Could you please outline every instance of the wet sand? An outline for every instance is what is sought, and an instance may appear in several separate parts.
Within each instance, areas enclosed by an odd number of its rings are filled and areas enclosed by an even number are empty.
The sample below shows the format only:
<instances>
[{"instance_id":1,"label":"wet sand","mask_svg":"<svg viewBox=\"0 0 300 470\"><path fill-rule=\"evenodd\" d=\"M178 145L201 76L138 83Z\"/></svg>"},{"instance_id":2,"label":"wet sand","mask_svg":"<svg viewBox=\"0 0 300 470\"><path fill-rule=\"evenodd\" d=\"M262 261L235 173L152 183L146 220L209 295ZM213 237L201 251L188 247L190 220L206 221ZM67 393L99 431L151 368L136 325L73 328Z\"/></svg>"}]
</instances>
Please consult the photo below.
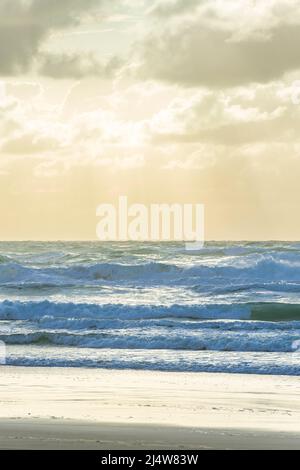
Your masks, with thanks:
<instances>
[{"instance_id":1,"label":"wet sand","mask_svg":"<svg viewBox=\"0 0 300 470\"><path fill-rule=\"evenodd\" d=\"M2 366L0 370L0 449L7 449L240 449L300 449L300 377L228 374L185 373L65 368L33 368Z\"/></svg>"}]
</instances>

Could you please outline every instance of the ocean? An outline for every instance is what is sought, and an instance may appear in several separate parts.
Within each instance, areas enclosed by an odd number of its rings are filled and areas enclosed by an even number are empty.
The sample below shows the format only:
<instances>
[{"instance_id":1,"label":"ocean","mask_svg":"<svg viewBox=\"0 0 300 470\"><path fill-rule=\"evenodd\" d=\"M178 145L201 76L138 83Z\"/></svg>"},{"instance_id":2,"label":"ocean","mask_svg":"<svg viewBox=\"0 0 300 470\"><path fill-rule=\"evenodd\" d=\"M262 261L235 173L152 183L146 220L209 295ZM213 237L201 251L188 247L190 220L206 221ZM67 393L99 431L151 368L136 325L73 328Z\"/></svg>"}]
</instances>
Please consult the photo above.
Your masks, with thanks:
<instances>
[{"instance_id":1,"label":"ocean","mask_svg":"<svg viewBox=\"0 0 300 470\"><path fill-rule=\"evenodd\" d=\"M203 250L196 252L186 251L183 243L139 243L135 242L113 243L91 242L0 242L0 340L6 344L6 364L29 366L63 366L133 369L300 375L300 243L278 242L207 242Z\"/></svg>"}]
</instances>

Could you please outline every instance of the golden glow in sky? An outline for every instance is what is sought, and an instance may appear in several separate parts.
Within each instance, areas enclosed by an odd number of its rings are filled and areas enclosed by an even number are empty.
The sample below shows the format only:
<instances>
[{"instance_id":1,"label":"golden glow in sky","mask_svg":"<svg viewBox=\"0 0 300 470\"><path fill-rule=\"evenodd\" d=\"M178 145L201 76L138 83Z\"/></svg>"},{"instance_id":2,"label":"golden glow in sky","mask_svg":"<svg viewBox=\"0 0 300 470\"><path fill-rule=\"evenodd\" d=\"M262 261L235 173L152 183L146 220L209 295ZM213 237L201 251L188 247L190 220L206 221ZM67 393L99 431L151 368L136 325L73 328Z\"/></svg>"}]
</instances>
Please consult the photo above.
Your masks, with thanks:
<instances>
[{"instance_id":1,"label":"golden glow in sky","mask_svg":"<svg viewBox=\"0 0 300 470\"><path fill-rule=\"evenodd\" d=\"M144 0L0 0L0 239L92 239L96 237L96 208L99 203L116 201L120 195L127 195L132 202L149 203L205 203L206 239L300 239L299 203L300 199L300 51L300 6L297 0L160 0L151 2Z\"/></svg>"}]
</instances>

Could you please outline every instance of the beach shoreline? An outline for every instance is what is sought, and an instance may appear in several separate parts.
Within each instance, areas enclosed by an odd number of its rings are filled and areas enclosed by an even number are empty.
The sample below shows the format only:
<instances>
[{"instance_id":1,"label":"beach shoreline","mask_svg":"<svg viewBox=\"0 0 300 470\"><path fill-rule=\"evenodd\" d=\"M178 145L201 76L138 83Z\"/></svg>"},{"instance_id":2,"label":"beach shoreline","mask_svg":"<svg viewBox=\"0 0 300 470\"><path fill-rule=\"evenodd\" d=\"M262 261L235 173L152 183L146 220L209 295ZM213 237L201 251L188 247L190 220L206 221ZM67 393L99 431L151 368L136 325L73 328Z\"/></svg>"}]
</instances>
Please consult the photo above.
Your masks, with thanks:
<instances>
[{"instance_id":1,"label":"beach shoreline","mask_svg":"<svg viewBox=\"0 0 300 470\"><path fill-rule=\"evenodd\" d=\"M60 449L164 449L239 449L243 448L256 449L271 448L294 449L300 447L300 377L184 372L161 372L130 370L0 366L0 449L28 449Z\"/></svg>"}]
</instances>

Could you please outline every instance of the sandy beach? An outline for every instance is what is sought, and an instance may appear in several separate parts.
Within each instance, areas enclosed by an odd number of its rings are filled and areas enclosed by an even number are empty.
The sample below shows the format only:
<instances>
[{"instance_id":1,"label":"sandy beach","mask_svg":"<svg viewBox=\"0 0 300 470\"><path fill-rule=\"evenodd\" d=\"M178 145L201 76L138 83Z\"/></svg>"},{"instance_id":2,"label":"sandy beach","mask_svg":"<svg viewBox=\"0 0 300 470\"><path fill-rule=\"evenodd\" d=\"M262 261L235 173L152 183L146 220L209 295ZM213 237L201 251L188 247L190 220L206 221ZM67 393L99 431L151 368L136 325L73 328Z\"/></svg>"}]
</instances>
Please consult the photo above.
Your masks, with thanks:
<instances>
[{"instance_id":1,"label":"sandy beach","mask_svg":"<svg viewBox=\"0 0 300 470\"><path fill-rule=\"evenodd\" d=\"M270 376L228 374L186 373L66 368L32 368L1 366L0 374L0 449L202 449L300 449L300 377Z\"/></svg>"}]
</instances>

